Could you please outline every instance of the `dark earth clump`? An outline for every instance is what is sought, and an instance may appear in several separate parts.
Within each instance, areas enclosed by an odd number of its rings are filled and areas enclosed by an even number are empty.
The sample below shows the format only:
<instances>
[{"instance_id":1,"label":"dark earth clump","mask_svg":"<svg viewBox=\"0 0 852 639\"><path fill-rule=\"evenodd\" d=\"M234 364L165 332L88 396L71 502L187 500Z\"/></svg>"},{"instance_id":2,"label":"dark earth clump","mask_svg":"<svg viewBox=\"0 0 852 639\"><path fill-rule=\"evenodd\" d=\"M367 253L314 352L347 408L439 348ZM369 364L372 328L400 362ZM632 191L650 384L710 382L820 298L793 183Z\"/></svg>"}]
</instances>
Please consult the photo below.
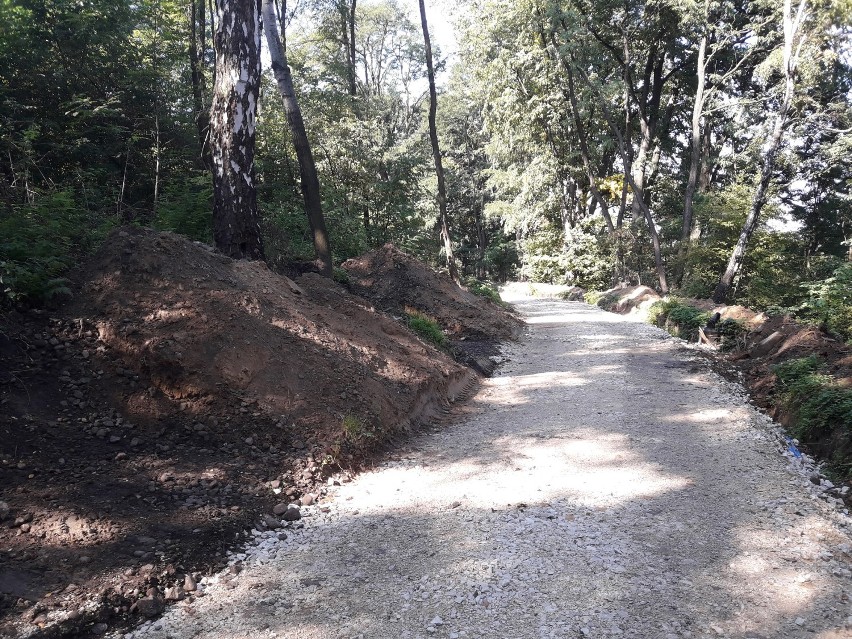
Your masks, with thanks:
<instances>
[{"instance_id":1,"label":"dark earth clump","mask_svg":"<svg viewBox=\"0 0 852 639\"><path fill-rule=\"evenodd\" d=\"M345 262L341 265L348 275L350 288L357 294L369 300L379 309L400 316L413 309L434 319L449 337L449 350L456 359L486 375L492 373L500 341L513 338L521 332L522 322L504 306L459 287L447 276L436 272L425 264L401 251L390 243L381 248Z\"/></svg>"}]
</instances>

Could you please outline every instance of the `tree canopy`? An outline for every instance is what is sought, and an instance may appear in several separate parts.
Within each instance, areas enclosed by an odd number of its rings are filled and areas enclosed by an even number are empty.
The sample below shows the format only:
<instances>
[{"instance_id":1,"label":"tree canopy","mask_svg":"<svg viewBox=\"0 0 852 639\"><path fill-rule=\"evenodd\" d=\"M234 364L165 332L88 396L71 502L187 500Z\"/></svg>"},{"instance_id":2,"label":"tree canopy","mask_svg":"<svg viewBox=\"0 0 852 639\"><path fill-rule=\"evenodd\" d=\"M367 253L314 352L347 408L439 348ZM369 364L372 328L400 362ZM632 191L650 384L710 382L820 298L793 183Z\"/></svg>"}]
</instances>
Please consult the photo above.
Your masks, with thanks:
<instances>
[{"instance_id":1,"label":"tree canopy","mask_svg":"<svg viewBox=\"0 0 852 639\"><path fill-rule=\"evenodd\" d=\"M321 205L335 264L390 241L439 267L454 252L462 278L501 279L516 277L602 289L624 282L707 298L731 272L724 297L761 308L806 304L820 283L845 280L852 249L852 107L851 4L835 1L639 0L467 0L455 4L458 53L448 60L433 43L438 160L443 165L446 211L442 216L428 123L430 104L426 51L416 4L390 0L304 0L274 5L286 61L315 164ZM216 81L218 14L203 0L143 0L139 2L7 0L0 3L4 31L0 35L0 266L5 301L44 299L61 290L63 272L116 224L137 223L173 230L207 242L213 238L213 194L210 115ZM303 200L305 181L274 75L264 54L253 165L260 227L267 261L282 268L314 259L314 238ZM445 8L425 3L430 15Z\"/></svg>"}]
</instances>

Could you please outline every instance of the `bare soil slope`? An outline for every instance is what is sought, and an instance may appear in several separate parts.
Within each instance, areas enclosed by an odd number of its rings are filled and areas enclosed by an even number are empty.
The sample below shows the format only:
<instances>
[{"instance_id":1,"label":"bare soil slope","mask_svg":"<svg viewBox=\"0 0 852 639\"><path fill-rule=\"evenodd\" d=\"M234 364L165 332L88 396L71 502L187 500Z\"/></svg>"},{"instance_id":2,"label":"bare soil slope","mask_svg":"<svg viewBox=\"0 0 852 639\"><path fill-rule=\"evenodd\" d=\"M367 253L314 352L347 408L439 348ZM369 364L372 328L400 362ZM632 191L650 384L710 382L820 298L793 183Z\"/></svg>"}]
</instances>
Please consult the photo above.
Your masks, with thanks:
<instances>
[{"instance_id":1,"label":"bare soil slope","mask_svg":"<svg viewBox=\"0 0 852 639\"><path fill-rule=\"evenodd\" d=\"M436 272L427 265L404 253L390 243L358 258L348 260L342 265L349 275L351 290L369 300L379 309L398 315L404 315L406 309L413 309L434 318L449 336L453 356L487 375L494 369L487 357L495 355L498 341L512 338L519 334L522 326L521 321L505 308L488 299L476 295L458 286L447 276Z\"/></svg>"},{"instance_id":2,"label":"bare soil slope","mask_svg":"<svg viewBox=\"0 0 852 639\"><path fill-rule=\"evenodd\" d=\"M405 326L334 283L311 274L296 283L258 263L236 262L174 234L127 228L118 230L77 274L74 303L53 313L12 313L0 319L0 508L0 636L87 636L130 616L157 612L166 597L194 596L183 585L222 564L225 549L239 540L242 531L264 521L277 502L313 502L323 496L326 476L353 468L392 438L435 416L473 385L475 374L415 336Z\"/></svg>"}]
</instances>

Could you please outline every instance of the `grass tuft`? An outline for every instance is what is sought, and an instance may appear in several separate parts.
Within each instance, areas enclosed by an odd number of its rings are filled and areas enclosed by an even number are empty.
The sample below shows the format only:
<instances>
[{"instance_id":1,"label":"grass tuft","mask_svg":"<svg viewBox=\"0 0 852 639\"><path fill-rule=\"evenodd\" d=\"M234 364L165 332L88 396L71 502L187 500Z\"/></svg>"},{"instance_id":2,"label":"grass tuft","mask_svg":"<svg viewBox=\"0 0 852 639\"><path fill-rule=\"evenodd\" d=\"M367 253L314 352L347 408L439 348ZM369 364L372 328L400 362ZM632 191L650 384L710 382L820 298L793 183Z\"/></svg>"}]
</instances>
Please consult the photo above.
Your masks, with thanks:
<instances>
[{"instance_id":1,"label":"grass tuft","mask_svg":"<svg viewBox=\"0 0 852 639\"><path fill-rule=\"evenodd\" d=\"M424 313L412 308L406 308L405 311L408 318L407 322L410 329L416 333L423 339L437 346L441 347L445 346L447 342L447 338L437 321L433 318Z\"/></svg>"}]
</instances>

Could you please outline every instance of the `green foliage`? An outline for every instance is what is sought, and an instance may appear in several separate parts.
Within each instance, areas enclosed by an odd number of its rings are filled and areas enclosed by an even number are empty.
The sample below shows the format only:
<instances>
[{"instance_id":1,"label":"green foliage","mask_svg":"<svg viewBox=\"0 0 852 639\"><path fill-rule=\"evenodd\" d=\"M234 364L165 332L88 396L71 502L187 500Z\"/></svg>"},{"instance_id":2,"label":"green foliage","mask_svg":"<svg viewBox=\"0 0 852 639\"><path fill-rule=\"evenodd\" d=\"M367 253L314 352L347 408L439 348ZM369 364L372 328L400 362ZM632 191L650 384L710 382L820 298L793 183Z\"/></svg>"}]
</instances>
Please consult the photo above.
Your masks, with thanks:
<instances>
[{"instance_id":1,"label":"green foliage","mask_svg":"<svg viewBox=\"0 0 852 639\"><path fill-rule=\"evenodd\" d=\"M852 389L842 387L829 375L819 373L823 363L817 356L813 355L808 357L790 360L775 367L774 371L777 377L780 396L786 408L795 414L796 420L793 431L796 436L802 439L817 439L825 437L833 431L852 432Z\"/></svg>"},{"instance_id":2,"label":"green foliage","mask_svg":"<svg viewBox=\"0 0 852 639\"><path fill-rule=\"evenodd\" d=\"M198 241L208 243L212 243L212 183L208 175L200 174L191 174L185 181L174 180L167 187L160 203L154 225L157 228L178 233Z\"/></svg>"},{"instance_id":3,"label":"green foliage","mask_svg":"<svg viewBox=\"0 0 852 639\"><path fill-rule=\"evenodd\" d=\"M823 280L804 284L803 288L808 292L808 299L794 311L796 317L822 326L827 330L836 334L845 340L852 341L852 262L846 262L836 269L830 276Z\"/></svg>"},{"instance_id":4,"label":"green foliage","mask_svg":"<svg viewBox=\"0 0 852 639\"><path fill-rule=\"evenodd\" d=\"M592 290L587 290L584 295L584 301L588 304L592 305L596 305L605 295L604 291Z\"/></svg>"},{"instance_id":5,"label":"green foliage","mask_svg":"<svg viewBox=\"0 0 852 639\"><path fill-rule=\"evenodd\" d=\"M474 278L468 278L465 283L465 284L470 292L476 295L487 299L498 304L503 304L499 293L496 288L485 282L483 282Z\"/></svg>"},{"instance_id":6,"label":"green foliage","mask_svg":"<svg viewBox=\"0 0 852 639\"><path fill-rule=\"evenodd\" d=\"M736 242L750 205L751 185L738 182L723 189L702 195L697 199L694 209L694 229L700 233L700 240L690 243L683 268L684 274L680 292L683 296L701 299L710 297L729 258L731 248Z\"/></svg>"},{"instance_id":7,"label":"green foliage","mask_svg":"<svg viewBox=\"0 0 852 639\"><path fill-rule=\"evenodd\" d=\"M752 237L752 245L744 263L743 269L734 299L736 303L756 309L762 309L773 304L785 306L797 304L804 297L800 284L809 276L800 239L795 233L761 232Z\"/></svg>"},{"instance_id":8,"label":"green foliage","mask_svg":"<svg viewBox=\"0 0 852 639\"><path fill-rule=\"evenodd\" d=\"M416 333L423 339L439 347L445 346L447 342L446 336L441 329L437 321L422 312L410 308L406 310L408 327Z\"/></svg>"},{"instance_id":9,"label":"green foliage","mask_svg":"<svg viewBox=\"0 0 852 639\"><path fill-rule=\"evenodd\" d=\"M333 267L333 272L332 277L335 282L346 285L350 283L350 277L348 272L344 269L340 267Z\"/></svg>"},{"instance_id":10,"label":"green foliage","mask_svg":"<svg viewBox=\"0 0 852 639\"><path fill-rule=\"evenodd\" d=\"M38 303L69 295L68 280L62 276L82 255L102 238L107 227L93 228L85 212L77 208L72 194L68 191L58 191L37 197L34 203L15 206L9 211L0 213L0 301Z\"/></svg>"},{"instance_id":11,"label":"green foliage","mask_svg":"<svg viewBox=\"0 0 852 639\"><path fill-rule=\"evenodd\" d=\"M647 322L664 329L674 336L688 340L697 338L698 329L704 326L710 318L710 314L687 304L675 297L668 297L654 303L649 309Z\"/></svg>"},{"instance_id":12,"label":"green foliage","mask_svg":"<svg viewBox=\"0 0 852 639\"><path fill-rule=\"evenodd\" d=\"M731 318L727 318L719 322L716 326L716 332L721 338L721 346L722 350L729 350L737 346L747 331L746 326L741 322Z\"/></svg>"},{"instance_id":13,"label":"green foliage","mask_svg":"<svg viewBox=\"0 0 852 639\"><path fill-rule=\"evenodd\" d=\"M521 242L521 274L525 279L545 283L577 285L586 288L608 288L612 282L615 258L613 241L598 228L601 222L598 215L565 232L550 225L544 226Z\"/></svg>"},{"instance_id":14,"label":"green foliage","mask_svg":"<svg viewBox=\"0 0 852 639\"><path fill-rule=\"evenodd\" d=\"M356 443L366 439L374 438L375 434L372 429L367 426L362 419L355 415L348 413L343 418L342 425L344 440L350 443Z\"/></svg>"}]
</instances>

